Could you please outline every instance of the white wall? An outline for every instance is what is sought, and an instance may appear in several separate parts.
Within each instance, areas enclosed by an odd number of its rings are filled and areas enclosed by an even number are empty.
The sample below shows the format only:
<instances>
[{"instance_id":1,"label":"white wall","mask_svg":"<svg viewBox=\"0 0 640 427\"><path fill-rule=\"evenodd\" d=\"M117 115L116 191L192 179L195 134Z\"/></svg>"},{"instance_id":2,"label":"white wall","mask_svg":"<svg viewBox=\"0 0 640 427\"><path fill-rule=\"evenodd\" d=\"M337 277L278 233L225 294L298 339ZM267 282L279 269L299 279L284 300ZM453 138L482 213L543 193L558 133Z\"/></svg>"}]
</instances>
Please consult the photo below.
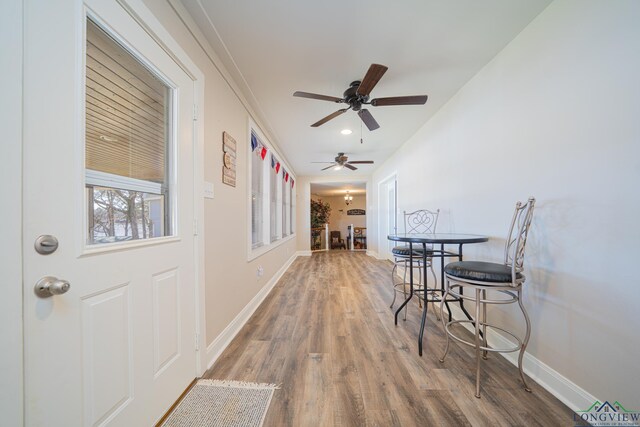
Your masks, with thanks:
<instances>
[{"instance_id":1,"label":"white wall","mask_svg":"<svg viewBox=\"0 0 640 427\"><path fill-rule=\"evenodd\" d=\"M441 208L439 231L471 232L492 236L490 243L466 249L467 259L501 260L505 235L515 202L535 195L537 202L526 258L525 304L532 318L533 332L528 352L598 399L618 400L628 408L640 409L640 309L640 280L634 268L640 254L640 15L639 1L572 0L554 2L465 86L445 106L373 174L372 189L391 172L398 171L398 209ZM499 324L522 325L522 318L515 309L490 313ZM372 236L377 227L370 227L370 245L377 243Z\"/></svg>"},{"instance_id":2,"label":"white wall","mask_svg":"<svg viewBox=\"0 0 640 427\"><path fill-rule=\"evenodd\" d=\"M22 357L23 353L22 326L22 168L22 0L11 0L2 3L0 10L0 70L2 70L2 95L0 99L0 127L3 131L3 140L0 144L0 196L3 200L1 219L0 270L2 274L0 306L0 340L2 347L0 354L0 410L3 425L22 425L23 412Z\"/></svg>"},{"instance_id":3,"label":"white wall","mask_svg":"<svg viewBox=\"0 0 640 427\"><path fill-rule=\"evenodd\" d=\"M277 150L277 141L269 135L259 117L252 109L216 54L194 26L187 27L169 1L144 0L146 5L187 53L205 76L204 111L200 112L200 120L204 120L205 145L204 150L204 179L215 184L214 198L204 200L205 220L204 226L205 250L205 292L206 342L210 361L219 354L218 344L225 344L230 335L227 327L241 325L233 320L246 313L245 307L264 294L260 292L295 254L296 246L295 238L290 238L281 245L248 262L248 244L249 234L247 212L249 199L247 176L247 151L249 147L249 123L250 117L258 124ZM226 186L221 182L222 166L222 131L228 132L237 142L237 187ZM260 265L265 273L259 278L256 273ZM279 153L278 158L285 159L286 153ZM292 168L285 164L286 170L293 172Z\"/></svg>"}]
</instances>

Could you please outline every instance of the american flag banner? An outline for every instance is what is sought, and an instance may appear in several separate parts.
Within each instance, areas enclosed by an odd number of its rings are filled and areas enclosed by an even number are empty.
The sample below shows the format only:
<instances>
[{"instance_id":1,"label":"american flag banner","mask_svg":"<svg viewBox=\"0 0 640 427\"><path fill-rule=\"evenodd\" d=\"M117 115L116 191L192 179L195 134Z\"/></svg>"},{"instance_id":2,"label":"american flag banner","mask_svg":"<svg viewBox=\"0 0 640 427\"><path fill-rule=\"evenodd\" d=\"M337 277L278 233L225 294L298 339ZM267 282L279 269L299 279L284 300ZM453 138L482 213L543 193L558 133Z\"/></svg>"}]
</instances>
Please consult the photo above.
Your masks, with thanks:
<instances>
[{"instance_id":1,"label":"american flag banner","mask_svg":"<svg viewBox=\"0 0 640 427\"><path fill-rule=\"evenodd\" d=\"M263 146L262 147L260 154L260 155L263 161L265 159L267 152L267 148Z\"/></svg>"}]
</instances>

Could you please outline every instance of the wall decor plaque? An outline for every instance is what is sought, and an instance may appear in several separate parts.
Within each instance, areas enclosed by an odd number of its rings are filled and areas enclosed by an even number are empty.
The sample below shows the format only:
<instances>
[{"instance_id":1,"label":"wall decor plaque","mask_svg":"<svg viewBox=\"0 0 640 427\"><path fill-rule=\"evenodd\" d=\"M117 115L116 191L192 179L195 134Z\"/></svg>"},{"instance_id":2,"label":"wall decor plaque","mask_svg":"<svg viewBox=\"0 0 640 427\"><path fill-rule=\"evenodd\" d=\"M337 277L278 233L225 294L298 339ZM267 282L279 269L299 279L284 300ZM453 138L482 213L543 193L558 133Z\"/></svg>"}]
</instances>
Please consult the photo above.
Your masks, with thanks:
<instances>
[{"instance_id":1,"label":"wall decor plaque","mask_svg":"<svg viewBox=\"0 0 640 427\"><path fill-rule=\"evenodd\" d=\"M347 210L347 215L366 215L365 210L361 209L349 209L351 210Z\"/></svg>"},{"instance_id":2,"label":"wall decor plaque","mask_svg":"<svg viewBox=\"0 0 640 427\"><path fill-rule=\"evenodd\" d=\"M236 142L234 138L230 136L227 132L223 132L223 170L222 179L223 183L235 187L236 185Z\"/></svg>"}]
</instances>

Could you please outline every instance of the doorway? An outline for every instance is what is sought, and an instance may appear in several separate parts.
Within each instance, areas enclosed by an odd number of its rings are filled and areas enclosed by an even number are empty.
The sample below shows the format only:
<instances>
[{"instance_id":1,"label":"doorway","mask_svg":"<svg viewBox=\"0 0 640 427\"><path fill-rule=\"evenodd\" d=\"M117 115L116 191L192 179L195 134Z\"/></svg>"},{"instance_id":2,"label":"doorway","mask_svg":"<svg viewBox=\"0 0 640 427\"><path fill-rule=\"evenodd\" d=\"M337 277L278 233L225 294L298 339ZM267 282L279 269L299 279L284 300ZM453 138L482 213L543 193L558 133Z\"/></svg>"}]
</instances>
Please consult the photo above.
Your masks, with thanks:
<instances>
[{"instance_id":1,"label":"doorway","mask_svg":"<svg viewBox=\"0 0 640 427\"><path fill-rule=\"evenodd\" d=\"M397 233L397 175L394 173L379 183L378 188L378 198L379 202L378 211L380 216L378 224L379 230L378 234L379 238L378 243L379 253L379 257L383 259L393 260L392 250L394 242L387 239L388 235Z\"/></svg>"},{"instance_id":2,"label":"doorway","mask_svg":"<svg viewBox=\"0 0 640 427\"><path fill-rule=\"evenodd\" d=\"M341 251L367 251L367 243L366 214L367 199L366 182L323 182L323 183L310 183L311 203L311 232L310 241L312 250Z\"/></svg>"}]
</instances>

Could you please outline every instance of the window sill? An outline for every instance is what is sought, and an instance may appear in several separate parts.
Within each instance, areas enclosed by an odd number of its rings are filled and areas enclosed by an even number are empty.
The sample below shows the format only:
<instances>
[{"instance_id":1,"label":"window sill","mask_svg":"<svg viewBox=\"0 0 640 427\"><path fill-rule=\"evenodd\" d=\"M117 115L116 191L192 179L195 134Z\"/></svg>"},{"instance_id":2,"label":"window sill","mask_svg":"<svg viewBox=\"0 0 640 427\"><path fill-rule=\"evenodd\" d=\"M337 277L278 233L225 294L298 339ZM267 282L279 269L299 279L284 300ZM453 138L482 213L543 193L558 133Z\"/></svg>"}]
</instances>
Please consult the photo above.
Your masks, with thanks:
<instances>
[{"instance_id":1,"label":"window sill","mask_svg":"<svg viewBox=\"0 0 640 427\"><path fill-rule=\"evenodd\" d=\"M92 245L85 245L79 258L110 252L120 251L139 248L142 247L152 246L180 241L182 239L178 236L168 236L164 237L159 237L151 239L142 239L133 241L108 243Z\"/></svg>"},{"instance_id":2,"label":"window sill","mask_svg":"<svg viewBox=\"0 0 640 427\"><path fill-rule=\"evenodd\" d=\"M286 236L271 243L254 248L249 251L248 257L247 261L249 262L257 258L289 241L296 237L296 233Z\"/></svg>"}]
</instances>

